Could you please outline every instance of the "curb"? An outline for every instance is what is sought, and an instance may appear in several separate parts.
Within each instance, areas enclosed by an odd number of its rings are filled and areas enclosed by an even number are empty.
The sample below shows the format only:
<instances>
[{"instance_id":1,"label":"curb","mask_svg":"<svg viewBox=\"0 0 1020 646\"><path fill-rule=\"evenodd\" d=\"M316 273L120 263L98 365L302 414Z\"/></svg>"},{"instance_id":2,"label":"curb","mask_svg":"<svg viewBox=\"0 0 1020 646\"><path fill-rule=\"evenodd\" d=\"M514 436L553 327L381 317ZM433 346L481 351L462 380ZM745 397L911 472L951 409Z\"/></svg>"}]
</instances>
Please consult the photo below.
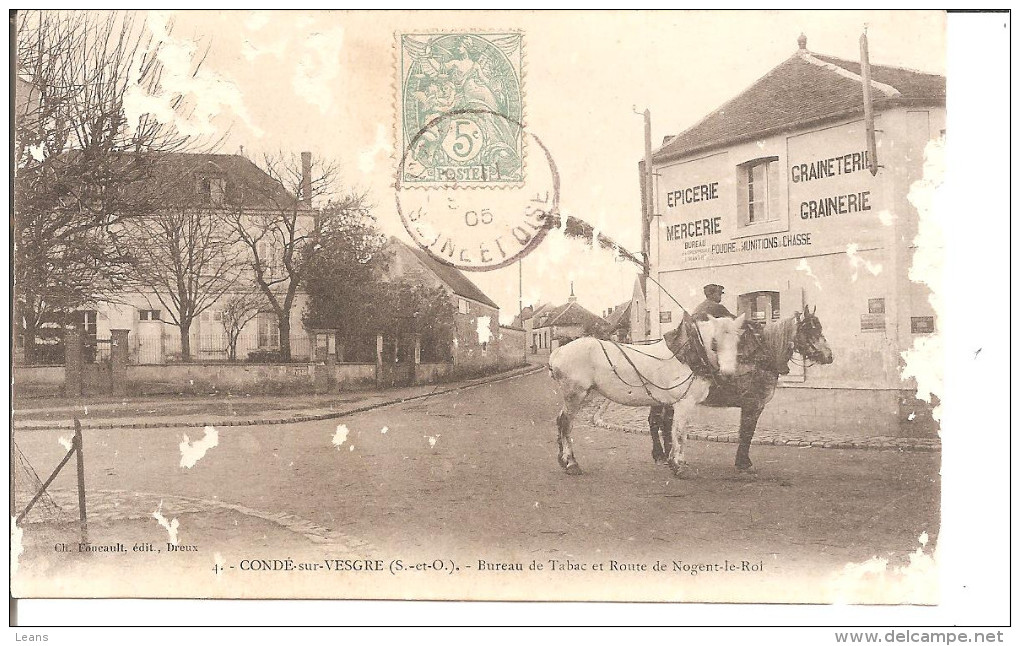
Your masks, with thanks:
<instances>
[{"instance_id":1,"label":"curb","mask_svg":"<svg viewBox=\"0 0 1020 646\"><path fill-rule=\"evenodd\" d=\"M775 438L754 438L751 445L782 446L801 448L879 450L887 450L921 452L941 452L941 442L933 443L920 443L911 438L891 438L892 441L876 438L866 440L850 439L843 441L825 441L787 440ZM700 430L688 431L687 439L723 443L738 443L737 433ZM648 430L638 430L605 421L599 407L592 416L592 423L597 427L624 433L645 435Z\"/></svg>"},{"instance_id":2,"label":"curb","mask_svg":"<svg viewBox=\"0 0 1020 646\"><path fill-rule=\"evenodd\" d=\"M430 392L409 397L389 400L345 410L313 415L297 415L281 418L260 418L177 422L165 419L160 421L120 423L114 422L89 424L82 423L81 430L170 428L199 428L207 426L225 427L267 425L278 425L335 419L380 408L404 403L508 380L533 374L543 369L544 364L507 375L501 375L479 381L464 383L441 390L434 390ZM34 426L20 426L15 422L12 429L19 431L69 430L74 428L72 424L66 423Z\"/></svg>"}]
</instances>

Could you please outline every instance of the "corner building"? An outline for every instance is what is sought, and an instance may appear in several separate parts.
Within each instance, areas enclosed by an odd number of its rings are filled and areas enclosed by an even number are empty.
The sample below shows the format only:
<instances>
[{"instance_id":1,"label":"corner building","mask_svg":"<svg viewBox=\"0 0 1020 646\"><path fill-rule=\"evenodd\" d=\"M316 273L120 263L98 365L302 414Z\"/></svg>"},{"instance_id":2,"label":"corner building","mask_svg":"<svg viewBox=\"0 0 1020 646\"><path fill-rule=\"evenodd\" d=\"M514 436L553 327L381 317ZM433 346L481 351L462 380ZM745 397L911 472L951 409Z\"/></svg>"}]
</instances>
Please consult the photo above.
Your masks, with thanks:
<instances>
[{"instance_id":1,"label":"corner building","mask_svg":"<svg viewBox=\"0 0 1020 646\"><path fill-rule=\"evenodd\" d=\"M871 90L875 119L878 174L871 174L865 123L861 63L809 52L802 36L798 50L746 90L683 133L666 139L653 154L653 216L650 229L650 274L690 310L701 300L704 283L725 285L724 305L758 320L771 321L790 316L805 302L816 309L835 359L831 366L796 365L797 355L759 426L810 431L851 428L867 435L917 435L934 432L928 407L914 398L915 384L901 379L901 353L913 347L916 338L936 333L939 323L926 286L907 278L915 251L919 214L908 198L913 184L922 178L926 146L945 137L945 77L872 63ZM656 339L679 322L683 312L652 281L647 282L648 336Z\"/></svg>"}]
</instances>

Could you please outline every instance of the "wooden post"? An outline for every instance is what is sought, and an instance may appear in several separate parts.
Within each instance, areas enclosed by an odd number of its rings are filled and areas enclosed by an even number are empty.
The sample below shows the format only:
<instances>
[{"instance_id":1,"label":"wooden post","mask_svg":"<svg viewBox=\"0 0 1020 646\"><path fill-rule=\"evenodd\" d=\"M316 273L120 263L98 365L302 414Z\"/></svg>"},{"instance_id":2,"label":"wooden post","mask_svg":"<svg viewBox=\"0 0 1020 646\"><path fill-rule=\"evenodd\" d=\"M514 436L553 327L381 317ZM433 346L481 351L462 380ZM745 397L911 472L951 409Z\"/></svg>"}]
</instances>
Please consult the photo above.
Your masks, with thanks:
<instances>
[{"instance_id":1,"label":"wooden post","mask_svg":"<svg viewBox=\"0 0 1020 646\"><path fill-rule=\"evenodd\" d=\"M68 327L64 333L65 357L63 395L67 397L81 397L83 390L83 340L81 330L76 327Z\"/></svg>"},{"instance_id":2,"label":"wooden post","mask_svg":"<svg viewBox=\"0 0 1020 646\"><path fill-rule=\"evenodd\" d=\"M83 447L83 439L80 421L76 415L74 418L74 447L77 452L77 468L78 496L80 520L81 543L88 543L87 512L86 508L85 489Z\"/></svg>"},{"instance_id":3,"label":"wooden post","mask_svg":"<svg viewBox=\"0 0 1020 646\"><path fill-rule=\"evenodd\" d=\"M647 293L647 277L650 272L650 225L655 213L652 159L651 148L651 125L650 110L646 109L643 113L644 123L644 184L645 210L641 215L642 219L642 263L641 286L643 292Z\"/></svg>"},{"instance_id":4,"label":"wooden post","mask_svg":"<svg viewBox=\"0 0 1020 646\"><path fill-rule=\"evenodd\" d=\"M878 173L877 145L872 101L871 74L867 38L866 31L861 35L860 42L861 68L866 136L867 149L869 158L868 162L869 170L873 176Z\"/></svg>"},{"instance_id":5,"label":"wooden post","mask_svg":"<svg viewBox=\"0 0 1020 646\"><path fill-rule=\"evenodd\" d=\"M110 365L111 393L116 394L124 394L127 389L127 368L129 360L129 329L111 329L111 358Z\"/></svg>"}]
</instances>

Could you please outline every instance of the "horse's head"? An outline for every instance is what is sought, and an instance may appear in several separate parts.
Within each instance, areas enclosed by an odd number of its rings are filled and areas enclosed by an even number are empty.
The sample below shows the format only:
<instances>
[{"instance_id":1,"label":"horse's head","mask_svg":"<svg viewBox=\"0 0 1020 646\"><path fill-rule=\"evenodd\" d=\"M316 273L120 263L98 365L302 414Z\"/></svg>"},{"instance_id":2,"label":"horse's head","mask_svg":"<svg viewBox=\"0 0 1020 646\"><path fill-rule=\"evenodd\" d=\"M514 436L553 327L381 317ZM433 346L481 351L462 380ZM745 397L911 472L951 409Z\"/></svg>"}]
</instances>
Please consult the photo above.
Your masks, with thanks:
<instances>
[{"instance_id":1,"label":"horse's head","mask_svg":"<svg viewBox=\"0 0 1020 646\"><path fill-rule=\"evenodd\" d=\"M745 315L741 314L735 321L728 318L714 318L709 316L707 321L702 321L698 323L709 360L715 365L723 376L731 376L736 373L737 365L738 348L744 323Z\"/></svg>"},{"instance_id":2,"label":"horse's head","mask_svg":"<svg viewBox=\"0 0 1020 646\"><path fill-rule=\"evenodd\" d=\"M833 363L833 356L826 340L822 333L822 325L815 314L817 307L812 309L805 305L803 317L798 321L797 328L794 338L794 349L805 358L816 363L825 365Z\"/></svg>"}]
</instances>

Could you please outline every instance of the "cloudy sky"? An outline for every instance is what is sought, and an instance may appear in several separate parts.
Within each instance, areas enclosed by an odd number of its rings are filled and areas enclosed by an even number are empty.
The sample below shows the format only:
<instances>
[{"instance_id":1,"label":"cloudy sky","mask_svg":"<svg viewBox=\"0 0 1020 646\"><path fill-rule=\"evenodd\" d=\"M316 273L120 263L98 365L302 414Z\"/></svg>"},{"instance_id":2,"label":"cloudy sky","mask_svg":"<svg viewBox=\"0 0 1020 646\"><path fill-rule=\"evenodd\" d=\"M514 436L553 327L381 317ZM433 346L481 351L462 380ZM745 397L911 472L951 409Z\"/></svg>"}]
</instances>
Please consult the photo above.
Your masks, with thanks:
<instances>
[{"instance_id":1,"label":"cloudy sky","mask_svg":"<svg viewBox=\"0 0 1020 646\"><path fill-rule=\"evenodd\" d=\"M526 32L525 106L527 127L549 147L561 176L561 211L586 220L630 249L640 249L640 203L636 165L643 154L643 122L633 110L651 109L653 144L692 125L794 53L800 33L807 35L809 50L851 59L859 58L858 38L867 24L872 61L945 74L946 22L939 12L603 12L587 13L273 12L188 12L148 14L148 27L160 37L174 23L166 54L172 84L192 92L196 108L195 128L230 132L220 152L244 151L256 158L264 151L308 151L340 162L345 184L368 191L381 229L406 240L393 200L395 93L395 30L516 29ZM568 297L571 280L581 303L597 313L630 297L636 271L605 252L591 250L555 232L522 262L524 305L541 301L562 302ZM469 276L501 306L501 319L508 322L518 309L518 268L514 266ZM210 51L198 78L183 73L191 56L207 47Z\"/></svg>"}]
</instances>

